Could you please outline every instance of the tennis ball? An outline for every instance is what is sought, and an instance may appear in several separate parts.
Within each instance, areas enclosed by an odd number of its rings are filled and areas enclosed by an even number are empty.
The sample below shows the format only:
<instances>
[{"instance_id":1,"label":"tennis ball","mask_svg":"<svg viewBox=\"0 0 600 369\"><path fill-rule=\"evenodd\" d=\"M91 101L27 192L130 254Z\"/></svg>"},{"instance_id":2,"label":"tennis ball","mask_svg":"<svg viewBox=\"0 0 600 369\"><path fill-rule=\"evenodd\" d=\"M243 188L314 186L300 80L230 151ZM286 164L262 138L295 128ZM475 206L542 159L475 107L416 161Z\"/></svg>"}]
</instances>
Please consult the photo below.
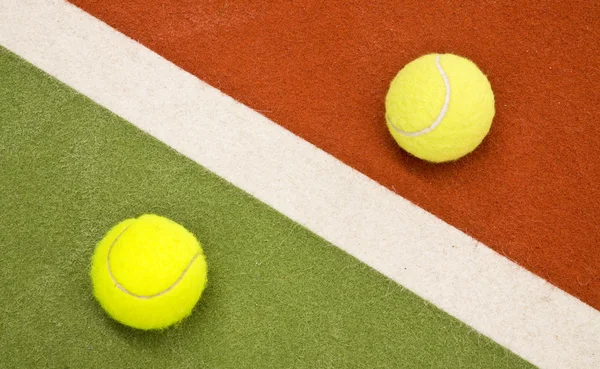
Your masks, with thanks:
<instances>
[{"instance_id":1,"label":"tennis ball","mask_svg":"<svg viewBox=\"0 0 600 369\"><path fill-rule=\"evenodd\" d=\"M416 157L432 162L444 162L456 160L470 153L477 148L489 132L495 112L493 91L487 78L474 63L465 58L451 54L427 54L409 63L400 70L391 83L385 100L387 125L390 132L400 147Z\"/></svg>"},{"instance_id":2,"label":"tennis ball","mask_svg":"<svg viewBox=\"0 0 600 369\"><path fill-rule=\"evenodd\" d=\"M193 234L180 225L166 218L151 214L145 214L136 219L127 219L114 226L98 244L92 257L91 274L94 295L106 312L117 321L128 326L145 330L166 328L188 316L199 299L207 283L207 263L200 244Z\"/></svg>"}]
</instances>

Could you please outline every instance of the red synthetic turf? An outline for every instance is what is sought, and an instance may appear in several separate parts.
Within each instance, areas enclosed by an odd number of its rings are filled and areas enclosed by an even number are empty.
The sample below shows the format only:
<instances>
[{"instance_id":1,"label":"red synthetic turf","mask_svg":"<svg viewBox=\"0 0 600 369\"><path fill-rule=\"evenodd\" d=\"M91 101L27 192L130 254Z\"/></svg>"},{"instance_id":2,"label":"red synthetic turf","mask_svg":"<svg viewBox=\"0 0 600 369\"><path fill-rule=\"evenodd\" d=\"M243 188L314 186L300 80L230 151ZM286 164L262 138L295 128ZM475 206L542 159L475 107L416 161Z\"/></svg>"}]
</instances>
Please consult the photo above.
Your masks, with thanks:
<instances>
[{"instance_id":1,"label":"red synthetic turf","mask_svg":"<svg viewBox=\"0 0 600 369\"><path fill-rule=\"evenodd\" d=\"M600 78L600 3L596 1L446 1L353 1L345 0L292 2L279 0L231 1L149 0L73 0L75 4L187 70L311 142L584 301L600 310L600 190L597 183L600 178L600 139L598 82ZM453 52L473 59L489 77L496 95L497 114L490 135L473 155L453 164L430 165L410 157L397 148L384 124L384 99L389 81L404 64L427 52Z\"/></svg>"}]
</instances>

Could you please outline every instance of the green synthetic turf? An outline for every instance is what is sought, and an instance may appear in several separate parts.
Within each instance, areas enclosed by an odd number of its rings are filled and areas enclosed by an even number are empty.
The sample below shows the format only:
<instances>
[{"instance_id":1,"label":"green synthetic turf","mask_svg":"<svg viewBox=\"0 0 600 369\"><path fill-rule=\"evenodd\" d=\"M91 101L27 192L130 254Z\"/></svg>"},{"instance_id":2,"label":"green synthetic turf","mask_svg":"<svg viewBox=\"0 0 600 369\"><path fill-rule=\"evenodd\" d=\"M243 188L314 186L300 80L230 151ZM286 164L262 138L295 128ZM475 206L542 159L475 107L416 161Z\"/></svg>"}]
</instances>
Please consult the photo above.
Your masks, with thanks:
<instances>
[{"instance_id":1,"label":"green synthetic turf","mask_svg":"<svg viewBox=\"0 0 600 369\"><path fill-rule=\"evenodd\" d=\"M145 134L123 120L0 47L0 282L0 368L385 368L527 368L529 364L293 222ZM209 286L194 313L179 327L158 333L139 332L120 325L106 316L92 297L88 272L89 260L95 244L115 222L147 212L153 212L175 219L196 234L203 244L209 263Z\"/></svg>"}]
</instances>

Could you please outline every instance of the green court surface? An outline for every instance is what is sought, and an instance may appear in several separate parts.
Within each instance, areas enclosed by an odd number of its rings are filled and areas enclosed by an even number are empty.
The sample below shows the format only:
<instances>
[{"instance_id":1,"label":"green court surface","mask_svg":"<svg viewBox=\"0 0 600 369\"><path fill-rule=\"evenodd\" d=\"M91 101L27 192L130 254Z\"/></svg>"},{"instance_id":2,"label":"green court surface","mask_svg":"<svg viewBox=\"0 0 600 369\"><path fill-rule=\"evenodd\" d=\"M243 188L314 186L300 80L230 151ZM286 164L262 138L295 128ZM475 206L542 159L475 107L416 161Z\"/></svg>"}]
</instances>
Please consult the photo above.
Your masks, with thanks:
<instances>
[{"instance_id":1,"label":"green court surface","mask_svg":"<svg viewBox=\"0 0 600 369\"><path fill-rule=\"evenodd\" d=\"M101 107L3 49L0 51L0 256L3 264L0 270L0 368L427 368L527 368L531 365L350 256ZM141 332L123 326L108 318L92 296L88 270L92 250L108 229L122 219L150 212L172 218L196 234L202 243L209 263L209 284L195 312L178 327L160 332Z\"/></svg>"}]
</instances>

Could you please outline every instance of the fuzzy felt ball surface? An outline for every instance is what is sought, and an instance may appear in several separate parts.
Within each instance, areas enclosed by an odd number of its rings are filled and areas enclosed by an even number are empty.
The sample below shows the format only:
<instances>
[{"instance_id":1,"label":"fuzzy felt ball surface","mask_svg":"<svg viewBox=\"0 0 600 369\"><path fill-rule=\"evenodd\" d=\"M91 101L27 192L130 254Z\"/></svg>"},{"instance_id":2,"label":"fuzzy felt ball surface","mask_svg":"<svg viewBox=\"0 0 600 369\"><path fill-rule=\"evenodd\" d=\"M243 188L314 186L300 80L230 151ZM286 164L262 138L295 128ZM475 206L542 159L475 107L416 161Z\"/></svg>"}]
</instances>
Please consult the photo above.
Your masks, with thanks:
<instances>
[{"instance_id":1,"label":"fuzzy felt ball surface","mask_svg":"<svg viewBox=\"0 0 600 369\"><path fill-rule=\"evenodd\" d=\"M389 130L396 141L404 150L417 157L432 162L443 162L456 160L470 153L477 148L489 132L495 112L493 91L487 78L474 63L465 58L451 54L428 54L408 63L396 76L391 83L386 99L386 119Z\"/></svg>"},{"instance_id":2,"label":"fuzzy felt ball surface","mask_svg":"<svg viewBox=\"0 0 600 369\"><path fill-rule=\"evenodd\" d=\"M191 313L193 308L198 301L207 283L207 263L200 244L196 237L182 226L166 218L151 214L145 214L136 219L127 219L114 226L98 244L92 259L91 276L95 297L110 316L123 324L140 329L162 329L180 321Z\"/></svg>"}]
</instances>

